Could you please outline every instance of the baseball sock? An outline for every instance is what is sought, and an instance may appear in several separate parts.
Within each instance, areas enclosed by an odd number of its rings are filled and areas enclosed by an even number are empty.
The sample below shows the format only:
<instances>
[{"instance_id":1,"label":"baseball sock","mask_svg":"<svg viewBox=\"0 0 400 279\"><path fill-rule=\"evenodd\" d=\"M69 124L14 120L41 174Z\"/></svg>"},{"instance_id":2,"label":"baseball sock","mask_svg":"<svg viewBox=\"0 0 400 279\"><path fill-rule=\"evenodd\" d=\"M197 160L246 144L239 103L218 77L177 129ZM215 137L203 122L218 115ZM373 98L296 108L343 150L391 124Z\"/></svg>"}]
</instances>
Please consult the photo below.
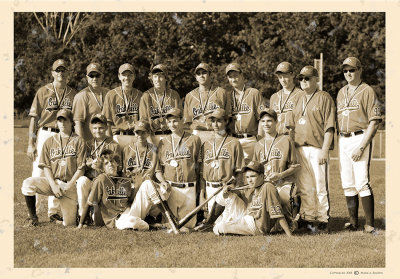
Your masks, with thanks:
<instances>
[{"instance_id":1,"label":"baseball sock","mask_svg":"<svg viewBox=\"0 0 400 279\"><path fill-rule=\"evenodd\" d=\"M366 220L366 224L370 226L374 227L374 198L372 192L371 195L363 197L361 197L361 199L365 215Z\"/></svg>"},{"instance_id":2,"label":"baseball sock","mask_svg":"<svg viewBox=\"0 0 400 279\"><path fill-rule=\"evenodd\" d=\"M210 224L210 225L214 223L223 212L225 208L225 206L223 206L215 202L210 213L209 217L206 222L206 224Z\"/></svg>"},{"instance_id":3,"label":"baseball sock","mask_svg":"<svg viewBox=\"0 0 400 279\"><path fill-rule=\"evenodd\" d=\"M358 195L354 195L356 196L346 196L346 201L349 214L350 218L350 222L353 226L357 227L358 225L358 218L359 200Z\"/></svg>"},{"instance_id":4,"label":"baseball sock","mask_svg":"<svg viewBox=\"0 0 400 279\"><path fill-rule=\"evenodd\" d=\"M25 200L28 208L29 216L32 218L37 218L36 211L36 196L34 195L32 196L25 196Z\"/></svg>"}]
</instances>

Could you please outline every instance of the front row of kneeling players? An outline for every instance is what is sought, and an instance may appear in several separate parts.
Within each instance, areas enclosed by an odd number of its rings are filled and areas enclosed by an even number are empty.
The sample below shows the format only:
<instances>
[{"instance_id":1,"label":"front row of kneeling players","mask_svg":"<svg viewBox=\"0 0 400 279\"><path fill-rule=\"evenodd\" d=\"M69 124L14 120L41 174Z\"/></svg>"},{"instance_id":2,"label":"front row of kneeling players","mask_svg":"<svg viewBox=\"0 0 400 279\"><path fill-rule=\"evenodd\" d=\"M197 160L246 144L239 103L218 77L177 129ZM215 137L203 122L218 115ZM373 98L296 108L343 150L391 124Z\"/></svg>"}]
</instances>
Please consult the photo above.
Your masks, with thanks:
<instances>
[{"instance_id":1,"label":"front row of kneeling players","mask_svg":"<svg viewBox=\"0 0 400 279\"><path fill-rule=\"evenodd\" d=\"M149 226L144 220L147 215L157 216L162 211L160 197L167 202L174 216L179 220L196 207L196 189L200 191L200 203L221 188L225 189L208 202L208 218L197 227L195 215L181 230L193 229L200 232L213 229L216 234L232 233L253 235L269 233L275 219L287 235L291 235L290 227L295 227L294 220L299 206L294 195L294 174L298 168L292 141L285 135L278 136L276 131L277 115L271 108L262 111L260 120L266 136L258 142L255 151L254 160L244 166L243 151L238 141L226 133L227 120L223 109L218 109L209 115L214 136L204 144L202 149L200 138L184 130L181 111L173 108L167 114L167 123L172 133L169 137L164 137L157 148L147 141L149 126L147 122L139 121L134 128L136 140L121 150L117 143L106 136L107 122L103 115L99 114L93 116L91 120L93 139L86 144L73 131L72 112L61 109L57 115L57 122L60 132L47 141L42 152L39 166L44 169L45 178L28 178L23 183L22 192L25 196L30 217L29 225L38 225L35 204L35 193L46 195L54 195L60 199L65 226L76 224L77 204L80 218L79 229L88 220L94 220L94 224L121 229L131 228L141 230L148 230ZM243 186L243 173L248 184ZM121 179L121 172L127 177ZM153 183L155 177L160 183Z\"/></svg>"}]
</instances>

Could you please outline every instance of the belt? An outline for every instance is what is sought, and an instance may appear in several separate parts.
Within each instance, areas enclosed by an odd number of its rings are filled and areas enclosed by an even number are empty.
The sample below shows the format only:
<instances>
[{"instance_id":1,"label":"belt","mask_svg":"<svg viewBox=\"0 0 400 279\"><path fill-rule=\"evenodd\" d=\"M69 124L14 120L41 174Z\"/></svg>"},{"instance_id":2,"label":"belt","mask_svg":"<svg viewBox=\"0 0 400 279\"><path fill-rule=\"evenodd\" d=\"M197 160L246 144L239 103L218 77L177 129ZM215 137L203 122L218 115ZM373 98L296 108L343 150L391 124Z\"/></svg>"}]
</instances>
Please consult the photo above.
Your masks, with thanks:
<instances>
[{"instance_id":1,"label":"belt","mask_svg":"<svg viewBox=\"0 0 400 279\"><path fill-rule=\"evenodd\" d=\"M164 131L156 131L155 130L154 135L168 135L172 133L170 130L166 130Z\"/></svg>"},{"instance_id":2,"label":"belt","mask_svg":"<svg viewBox=\"0 0 400 279\"><path fill-rule=\"evenodd\" d=\"M224 185L224 183L220 182L212 182L206 181L206 186L212 187L214 188L218 188ZM233 183L228 183L228 185L232 184Z\"/></svg>"},{"instance_id":3,"label":"belt","mask_svg":"<svg viewBox=\"0 0 400 279\"><path fill-rule=\"evenodd\" d=\"M49 132L54 132L58 133L60 130L58 128L46 127L42 127L42 130L45 130Z\"/></svg>"},{"instance_id":4,"label":"belt","mask_svg":"<svg viewBox=\"0 0 400 279\"><path fill-rule=\"evenodd\" d=\"M168 181L168 182L172 187L183 188L190 187L194 187L196 184L196 182L182 182L178 183L176 182Z\"/></svg>"},{"instance_id":5,"label":"belt","mask_svg":"<svg viewBox=\"0 0 400 279\"><path fill-rule=\"evenodd\" d=\"M349 137L359 135L364 133L363 129L358 131L345 133L341 132L338 134L343 137Z\"/></svg>"},{"instance_id":6,"label":"belt","mask_svg":"<svg viewBox=\"0 0 400 279\"><path fill-rule=\"evenodd\" d=\"M135 135L134 131L130 129L131 130L127 130L123 131L125 130L121 130L118 132L116 132L116 135Z\"/></svg>"},{"instance_id":7,"label":"belt","mask_svg":"<svg viewBox=\"0 0 400 279\"><path fill-rule=\"evenodd\" d=\"M238 138L245 138L254 137L254 135L246 133L238 134L232 133L232 136Z\"/></svg>"}]
</instances>

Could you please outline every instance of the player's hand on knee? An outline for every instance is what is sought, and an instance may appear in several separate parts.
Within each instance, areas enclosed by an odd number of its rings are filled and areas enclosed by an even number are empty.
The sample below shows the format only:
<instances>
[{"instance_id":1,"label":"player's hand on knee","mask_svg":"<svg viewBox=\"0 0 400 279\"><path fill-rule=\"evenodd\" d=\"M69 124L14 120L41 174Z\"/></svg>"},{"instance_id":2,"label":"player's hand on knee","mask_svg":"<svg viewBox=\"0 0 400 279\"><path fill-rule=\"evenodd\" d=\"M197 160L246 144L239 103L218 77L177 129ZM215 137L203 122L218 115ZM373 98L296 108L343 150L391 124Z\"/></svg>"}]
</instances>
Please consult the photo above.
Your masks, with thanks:
<instances>
[{"instance_id":1,"label":"player's hand on knee","mask_svg":"<svg viewBox=\"0 0 400 279\"><path fill-rule=\"evenodd\" d=\"M63 192L61 187L57 184L53 184L55 185L51 185L52 190L55 197L58 198L62 197L63 196Z\"/></svg>"},{"instance_id":2,"label":"player's hand on knee","mask_svg":"<svg viewBox=\"0 0 400 279\"><path fill-rule=\"evenodd\" d=\"M35 160L36 154L36 147L32 145L28 145L27 151L27 155L30 160L33 161Z\"/></svg>"}]
</instances>

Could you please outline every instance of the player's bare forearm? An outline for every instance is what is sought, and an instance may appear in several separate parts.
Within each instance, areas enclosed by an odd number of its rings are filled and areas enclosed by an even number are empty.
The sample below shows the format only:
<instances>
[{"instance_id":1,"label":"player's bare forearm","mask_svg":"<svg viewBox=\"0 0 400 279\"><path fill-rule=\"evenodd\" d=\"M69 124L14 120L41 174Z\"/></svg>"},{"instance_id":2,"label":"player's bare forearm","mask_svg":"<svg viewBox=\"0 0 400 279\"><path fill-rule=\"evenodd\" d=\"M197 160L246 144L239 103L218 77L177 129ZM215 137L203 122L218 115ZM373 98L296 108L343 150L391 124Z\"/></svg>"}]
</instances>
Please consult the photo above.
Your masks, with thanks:
<instances>
[{"instance_id":1,"label":"player's bare forearm","mask_svg":"<svg viewBox=\"0 0 400 279\"><path fill-rule=\"evenodd\" d=\"M61 197L63 194L61 187L55 182L53 174L50 168L46 167L43 168L44 174L45 176L48 181L54 195L57 198Z\"/></svg>"},{"instance_id":2,"label":"player's bare forearm","mask_svg":"<svg viewBox=\"0 0 400 279\"><path fill-rule=\"evenodd\" d=\"M76 182L78 178L79 178L84 175L84 169L82 168L83 169L78 169L74 174L70 181L66 182L68 183L68 187L66 188L72 187L73 184L74 186Z\"/></svg>"},{"instance_id":3,"label":"player's bare forearm","mask_svg":"<svg viewBox=\"0 0 400 279\"><path fill-rule=\"evenodd\" d=\"M328 162L329 148L332 142L333 138L334 130L333 128L329 128L325 133L324 135L324 139L323 144L321 149L321 153L319 159L319 164L322 165Z\"/></svg>"},{"instance_id":4,"label":"player's bare forearm","mask_svg":"<svg viewBox=\"0 0 400 279\"><path fill-rule=\"evenodd\" d=\"M155 174L156 177L160 183L166 183L166 181L164 177L162 172L161 171L157 171Z\"/></svg>"},{"instance_id":5,"label":"player's bare forearm","mask_svg":"<svg viewBox=\"0 0 400 279\"><path fill-rule=\"evenodd\" d=\"M83 123L80 121L74 121L75 123L75 131L77 135L78 133L78 136L83 137Z\"/></svg>"},{"instance_id":6,"label":"player's bare forearm","mask_svg":"<svg viewBox=\"0 0 400 279\"><path fill-rule=\"evenodd\" d=\"M379 122L378 120L377 120L370 121L367 130L363 139L360 145L360 147L365 148L369 145L376 133L379 127Z\"/></svg>"},{"instance_id":7,"label":"player's bare forearm","mask_svg":"<svg viewBox=\"0 0 400 279\"><path fill-rule=\"evenodd\" d=\"M36 137L37 121L36 117L31 117L29 127L28 133L29 133L28 141L28 145L33 146L36 142Z\"/></svg>"},{"instance_id":8,"label":"player's bare forearm","mask_svg":"<svg viewBox=\"0 0 400 279\"><path fill-rule=\"evenodd\" d=\"M108 137L112 137L112 133L111 124L110 122L107 123L107 127L106 136Z\"/></svg>"},{"instance_id":9,"label":"player's bare forearm","mask_svg":"<svg viewBox=\"0 0 400 279\"><path fill-rule=\"evenodd\" d=\"M283 179L294 174L299 170L300 166L300 164L292 164L294 165L290 165L289 168L284 171L280 173L279 172L280 178L281 179Z\"/></svg>"}]
</instances>

